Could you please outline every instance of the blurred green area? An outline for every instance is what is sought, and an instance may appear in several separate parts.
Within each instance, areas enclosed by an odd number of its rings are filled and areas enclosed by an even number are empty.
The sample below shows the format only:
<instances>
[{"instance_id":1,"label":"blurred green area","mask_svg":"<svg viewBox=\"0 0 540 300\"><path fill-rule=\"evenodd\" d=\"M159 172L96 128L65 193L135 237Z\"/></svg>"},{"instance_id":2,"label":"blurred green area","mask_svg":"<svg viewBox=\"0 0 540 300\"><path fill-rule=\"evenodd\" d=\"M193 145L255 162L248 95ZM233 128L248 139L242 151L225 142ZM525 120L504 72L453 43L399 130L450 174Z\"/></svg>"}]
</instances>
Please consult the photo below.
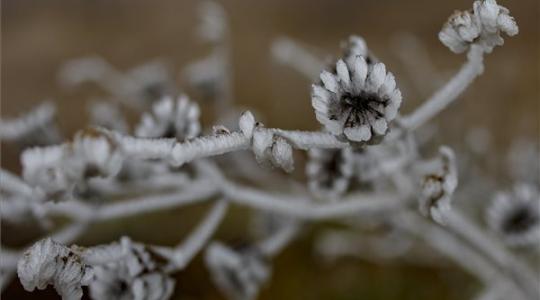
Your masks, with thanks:
<instances>
[{"instance_id":1,"label":"blurred green area","mask_svg":"<svg viewBox=\"0 0 540 300\"><path fill-rule=\"evenodd\" d=\"M338 54L340 41L354 33L365 37L369 46L395 75L404 93L404 112L410 111L438 86L427 74L415 74L431 88L418 89L410 75L416 72L400 59L395 46L396 37L403 33L414 34L425 48L433 65L445 79L458 67L465 57L452 54L437 41L437 32L453 10L470 8L472 0L432 1L421 0L407 1L283 0L243 1L221 1L229 14L233 36L235 97L236 104L261 111L266 125L291 129L314 129L318 127L310 106L308 81L297 73L270 60L269 45L274 38L285 35L315 47L318 54ZM60 126L68 137L86 123L86 105L90 99L106 95L92 84L70 91L60 89L56 79L58 69L65 60L90 55L100 55L122 70L156 58L167 61L176 76L186 63L211 51L195 35L197 1L59 0L2 1L2 77L1 82L2 116L13 116L46 99L53 99L58 105ZM450 145L463 143L464 131L473 126L492 129L497 147L492 151L503 153L515 136L539 137L539 103L540 25L539 1L535 0L499 2L511 10L520 27L520 35L507 41L486 58L486 71L464 95L435 121L440 131L437 140ZM313 237L325 226L307 226L304 235L275 260L273 278L261 295L261 299L467 299L479 290L476 281L451 264L443 268L391 263L381 265L347 257L328 265L313 254ZM145 242L171 245L179 241L204 213L207 206L201 205L94 225L78 242L83 245L110 242L125 234ZM176 297L180 299L220 299L199 256L185 271L178 274ZM246 209L234 207L217 236L225 241L246 238ZM23 245L40 234L30 225L21 227L2 224L2 242L11 246ZM15 280L3 295L3 299L35 299L56 298L52 290L27 294ZM14 171L20 170L17 147L2 144L1 166ZM211 125L211 120L204 115L211 111L208 105L202 104L204 125ZM182 79L178 75L177 82L182 85Z\"/></svg>"}]
</instances>

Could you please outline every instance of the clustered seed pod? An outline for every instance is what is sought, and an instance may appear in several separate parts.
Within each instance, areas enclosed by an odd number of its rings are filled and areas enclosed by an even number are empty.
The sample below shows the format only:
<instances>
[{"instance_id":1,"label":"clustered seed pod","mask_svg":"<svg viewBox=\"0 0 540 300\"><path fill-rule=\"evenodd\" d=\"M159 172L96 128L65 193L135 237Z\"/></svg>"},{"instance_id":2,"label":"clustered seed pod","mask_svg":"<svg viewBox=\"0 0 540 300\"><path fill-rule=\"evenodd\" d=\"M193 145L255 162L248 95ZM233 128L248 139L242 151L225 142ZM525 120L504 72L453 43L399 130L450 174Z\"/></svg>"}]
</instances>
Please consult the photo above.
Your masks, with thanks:
<instances>
[{"instance_id":1,"label":"clustered seed pod","mask_svg":"<svg viewBox=\"0 0 540 300\"><path fill-rule=\"evenodd\" d=\"M392 73L386 71L385 65L379 62L375 63L363 56L364 48L353 43L357 47L350 47L348 53L344 58L337 61L334 72L323 71L320 76L321 81L312 86L312 105L315 110L317 120L323 125L326 130L353 143L370 144L379 143L388 131L390 122L394 120L397 115L402 99L401 92L396 86L396 82Z\"/></svg>"},{"instance_id":2,"label":"clustered seed pod","mask_svg":"<svg viewBox=\"0 0 540 300\"><path fill-rule=\"evenodd\" d=\"M505 42L501 36L502 32L510 36L515 36L518 32L518 27L513 17L509 15L509 10L504 7L497 4L495 0L481 0L473 2L473 10L465 11L457 11L452 15L439 33L439 38L443 44L447 46L453 53L461 53L467 50L473 44L481 46L485 52L491 52L495 46L501 45Z\"/></svg>"}]
</instances>

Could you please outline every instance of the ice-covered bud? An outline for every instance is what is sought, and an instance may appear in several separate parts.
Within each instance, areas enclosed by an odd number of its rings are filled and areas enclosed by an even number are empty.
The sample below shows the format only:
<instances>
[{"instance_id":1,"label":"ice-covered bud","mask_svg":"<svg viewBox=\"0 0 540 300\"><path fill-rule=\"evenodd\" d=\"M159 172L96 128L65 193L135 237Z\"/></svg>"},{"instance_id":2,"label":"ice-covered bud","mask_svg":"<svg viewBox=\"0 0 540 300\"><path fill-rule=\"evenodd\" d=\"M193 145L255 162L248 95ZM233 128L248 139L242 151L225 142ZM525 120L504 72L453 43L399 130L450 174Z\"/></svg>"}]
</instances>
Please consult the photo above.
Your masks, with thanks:
<instances>
[{"instance_id":1,"label":"ice-covered bud","mask_svg":"<svg viewBox=\"0 0 540 300\"><path fill-rule=\"evenodd\" d=\"M389 130L389 124L396 118L402 99L401 92L396 86L396 82L392 73L386 71L386 66L382 63L368 64L363 56L358 55L345 60L338 60L335 72L323 71L320 76L320 82L312 85L312 105L315 110L317 120L330 132L351 142L365 144L378 144Z\"/></svg>"},{"instance_id":2,"label":"ice-covered bud","mask_svg":"<svg viewBox=\"0 0 540 300\"><path fill-rule=\"evenodd\" d=\"M136 129L136 135L140 137L149 138L175 138L180 141L185 141L193 138L199 135L201 129L199 121L200 111L197 104L190 101L187 96L181 95L175 101L170 97L163 98L158 102L154 103L151 112L143 115L140 123Z\"/></svg>"},{"instance_id":3,"label":"ice-covered bud","mask_svg":"<svg viewBox=\"0 0 540 300\"><path fill-rule=\"evenodd\" d=\"M123 156L117 144L108 136L99 130L92 128L88 128L77 133L71 145L71 154L67 164L70 172L77 172L81 179L96 177L111 177L116 175L120 170L123 160Z\"/></svg>"},{"instance_id":4,"label":"ice-covered bud","mask_svg":"<svg viewBox=\"0 0 540 300\"><path fill-rule=\"evenodd\" d=\"M247 249L243 251L236 251L218 242L213 242L207 249L205 256L206 265L210 269L213 280L218 287L229 299L236 300L247 300L256 298L261 286L269 279L271 271L263 256L254 249Z\"/></svg>"},{"instance_id":5,"label":"ice-covered bud","mask_svg":"<svg viewBox=\"0 0 540 300\"><path fill-rule=\"evenodd\" d=\"M81 299L83 292L81 286L87 284L92 274L90 270L81 259L80 254L76 249L69 248L55 242L52 239L48 238L38 242L26 251L23 256L19 261L17 267L17 273L24 288L28 291L32 291L36 288L43 289L48 285L53 285L60 296L64 299Z\"/></svg>"},{"instance_id":6,"label":"ice-covered bud","mask_svg":"<svg viewBox=\"0 0 540 300\"><path fill-rule=\"evenodd\" d=\"M239 120L239 127L242 132L247 137L252 137L256 124L253 114L249 111L245 111L241 116Z\"/></svg>"},{"instance_id":7,"label":"ice-covered bud","mask_svg":"<svg viewBox=\"0 0 540 300\"><path fill-rule=\"evenodd\" d=\"M444 212L450 210L452 197L458 183L456 165L454 153L449 147L444 146L439 149L439 156L430 161L424 168L421 180L421 192L419 200L419 208L421 213L426 217L430 217L435 221L444 225Z\"/></svg>"},{"instance_id":8,"label":"ice-covered bud","mask_svg":"<svg viewBox=\"0 0 540 300\"><path fill-rule=\"evenodd\" d=\"M485 52L490 53L495 46L502 45L504 41L500 34L503 32L509 36L515 36L518 32L518 27L513 17L509 15L509 10L504 7L498 5L495 0L479 0L474 2L472 11L456 11L444 25L439 34L439 38L443 44L447 46L453 53L461 53L469 49L470 45L475 44L481 46Z\"/></svg>"},{"instance_id":9,"label":"ice-covered bud","mask_svg":"<svg viewBox=\"0 0 540 300\"><path fill-rule=\"evenodd\" d=\"M347 41L342 43L341 48L342 46L343 56L345 61L352 60L357 56L368 57L368 49L367 45L365 41L362 37L355 35L351 35Z\"/></svg>"},{"instance_id":10,"label":"ice-covered bud","mask_svg":"<svg viewBox=\"0 0 540 300\"><path fill-rule=\"evenodd\" d=\"M540 194L537 188L532 185L526 184L515 185L513 192L501 192L495 195L487 211L487 223L492 230L501 236L506 244L513 247L524 247L537 245L540 240Z\"/></svg>"},{"instance_id":11,"label":"ice-covered bud","mask_svg":"<svg viewBox=\"0 0 540 300\"><path fill-rule=\"evenodd\" d=\"M293 171L294 167L293 151L291 146L286 139L264 128L259 122L253 132L252 148L256 159L261 165L272 166L280 168L287 172Z\"/></svg>"}]
</instances>

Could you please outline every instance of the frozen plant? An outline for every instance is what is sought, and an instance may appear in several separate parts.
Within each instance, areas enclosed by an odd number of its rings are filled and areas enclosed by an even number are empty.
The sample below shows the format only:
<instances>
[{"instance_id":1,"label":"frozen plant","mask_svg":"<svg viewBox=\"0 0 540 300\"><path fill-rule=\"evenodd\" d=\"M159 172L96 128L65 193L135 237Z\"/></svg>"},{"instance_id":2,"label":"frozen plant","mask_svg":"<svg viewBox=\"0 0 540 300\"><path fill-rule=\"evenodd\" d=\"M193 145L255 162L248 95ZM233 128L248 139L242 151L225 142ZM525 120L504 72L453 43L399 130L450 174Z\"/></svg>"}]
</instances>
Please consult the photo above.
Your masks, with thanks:
<instances>
[{"instance_id":1,"label":"frozen plant","mask_svg":"<svg viewBox=\"0 0 540 300\"><path fill-rule=\"evenodd\" d=\"M51 136L47 146L26 148L21 154L22 174L18 176L6 170L1 170L2 220L16 225L31 219L50 231L67 218L68 224L24 249L2 248L0 268L3 288L16 273L24 288L31 291L52 285L63 299L81 299L86 287L92 299L170 299L179 289L175 278L201 251L215 285L230 299L254 299L272 281L272 259L297 238L306 224L330 219L345 226L351 233L332 232L318 241L315 251L334 257L362 252L359 256L374 260L397 259L434 264L442 262L444 256L477 278L484 286L480 296L503 295L507 299L538 299L538 272L508 247L535 250L540 224L538 181L516 176L516 191L498 193L487 211L487 227L475 220L458 204L471 196L460 194L458 162L460 153L442 145L434 158L430 158L427 142L418 140L416 130L443 111L484 71L483 57L503 42L502 34L515 35L519 30L509 11L492 0L474 1L472 10L455 13L443 26L438 38L455 53L467 52L465 63L454 76L410 114L399 113L403 99L399 86L400 81L370 49L362 37L353 35L343 43L341 56L328 66L293 40L281 37L273 46L272 56L311 79L318 77L312 84L311 105L321 130L304 131L265 127L249 110L242 113L233 105L230 36L226 11L216 2L202 2L199 35L211 48L210 55L186 67L181 74L213 102L217 116L235 115L235 121L219 120L210 129L201 128L199 105L171 84L169 75L161 64L151 63L125 73L120 72L99 57L68 62L61 71L60 81L68 87L91 80L102 86L119 105L104 102L91 106L92 125L77 132L73 139L58 143ZM128 237L102 245L83 247L72 245L91 224L204 202L211 204L208 212L194 229L177 245L167 246L133 241ZM214 240L214 236L231 204L252 208L257 230L243 248ZM0 132L5 141L16 140L51 124L52 112L50 105L20 117L1 121ZM301 151L307 154L306 183L300 183L289 176ZM137 108L140 122L130 129L123 114L125 108ZM250 154L260 166L251 164ZM413 248L418 240L425 242Z\"/></svg>"}]
</instances>

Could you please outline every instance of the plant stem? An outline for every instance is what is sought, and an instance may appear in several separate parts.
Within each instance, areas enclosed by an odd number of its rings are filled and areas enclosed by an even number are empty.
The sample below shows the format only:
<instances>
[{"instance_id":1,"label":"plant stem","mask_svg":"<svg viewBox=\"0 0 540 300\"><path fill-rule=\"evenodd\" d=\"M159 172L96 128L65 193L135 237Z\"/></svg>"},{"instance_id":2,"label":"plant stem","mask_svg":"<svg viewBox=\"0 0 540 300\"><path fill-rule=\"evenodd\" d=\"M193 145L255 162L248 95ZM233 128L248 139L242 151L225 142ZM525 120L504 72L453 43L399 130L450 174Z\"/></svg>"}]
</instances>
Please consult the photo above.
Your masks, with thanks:
<instances>
[{"instance_id":1,"label":"plant stem","mask_svg":"<svg viewBox=\"0 0 540 300\"><path fill-rule=\"evenodd\" d=\"M406 128L412 131L424 124L443 110L450 104L472 83L474 79L482 73L484 69L483 62L483 55L484 53L481 47L472 45L467 56L468 60L461 68L459 72L449 81L418 108L409 115L402 118L402 125Z\"/></svg>"},{"instance_id":2,"label":"plant stem","mask_svg":"<svg viewBox=\"0 0 540 300\"><path fill-rule=\"evenodd\" d=\"M538 280L532 271L525 265L520 262L514 255L507 251L503 247L465 217L455 210L450 210L445 212L444 218L448 228L469 242L481 251L498 265L503 271L508 273L515 280L516 284L520 285L524 290L532 299L536 299L539 293L538 284Z\"/></svg>"}]
</instances>

